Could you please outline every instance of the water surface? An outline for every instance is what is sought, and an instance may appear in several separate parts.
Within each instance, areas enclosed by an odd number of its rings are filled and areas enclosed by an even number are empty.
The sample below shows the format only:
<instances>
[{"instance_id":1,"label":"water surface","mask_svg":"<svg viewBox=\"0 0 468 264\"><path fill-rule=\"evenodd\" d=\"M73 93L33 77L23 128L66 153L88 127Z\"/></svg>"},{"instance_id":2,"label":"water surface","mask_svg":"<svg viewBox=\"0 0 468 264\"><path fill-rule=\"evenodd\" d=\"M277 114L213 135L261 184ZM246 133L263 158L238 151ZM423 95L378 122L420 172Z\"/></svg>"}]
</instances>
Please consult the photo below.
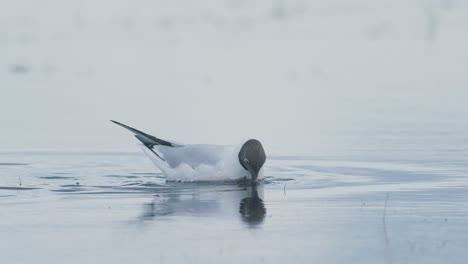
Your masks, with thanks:
<instances>
[{"instance_id":1,"label":"water surface","mask_svg":"<svg viewBox=\"0 0 468 264\"><path fill-rule=\"evenodd\" d=\"M430 159L405 160L378 158L361 159L357 154L352 157L270 157L266 166L266 177L257 188L236 182L208 183L188 183L166 182L163 176L142 154L124 153L2 153L0 157L0 203L2 210L0 221L0 252L6 263L127 263L285 263L293 261L299 263L447 263L463 263L467 256L466 252L468 224L468 166L453 158L435 161Z\"/></svg>"}]
</instances>

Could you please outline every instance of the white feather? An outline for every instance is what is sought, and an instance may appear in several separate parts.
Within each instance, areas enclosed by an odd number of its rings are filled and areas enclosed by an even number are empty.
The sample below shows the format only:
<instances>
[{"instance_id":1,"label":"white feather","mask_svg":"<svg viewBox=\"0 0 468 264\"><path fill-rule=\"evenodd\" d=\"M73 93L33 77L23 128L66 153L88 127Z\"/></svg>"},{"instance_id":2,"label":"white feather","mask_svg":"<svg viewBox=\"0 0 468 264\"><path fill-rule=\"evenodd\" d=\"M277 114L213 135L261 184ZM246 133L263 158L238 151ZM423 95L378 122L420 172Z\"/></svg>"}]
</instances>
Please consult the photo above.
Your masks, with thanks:
<instances>
[{"instance_id":1,"label":"white feather","mask_svg":"<svg viewBox=\"0 0 468 264\"><path fill-rule=\"evenodd\" d=\"M240 149L243 144L231 146L207 145L186 145L179 147L171 147L158 145L153 147L154 154L150 149L142 146L145 153L150 157L153 162L165 175L168 181L205 181L228 180L234 180L246 177L251 178L250 173L241 166L238 157ZM259 174L259 178L263 176L262 170ZM160 157L156 156L156 152Z\"/></svg>"}]
</instances>

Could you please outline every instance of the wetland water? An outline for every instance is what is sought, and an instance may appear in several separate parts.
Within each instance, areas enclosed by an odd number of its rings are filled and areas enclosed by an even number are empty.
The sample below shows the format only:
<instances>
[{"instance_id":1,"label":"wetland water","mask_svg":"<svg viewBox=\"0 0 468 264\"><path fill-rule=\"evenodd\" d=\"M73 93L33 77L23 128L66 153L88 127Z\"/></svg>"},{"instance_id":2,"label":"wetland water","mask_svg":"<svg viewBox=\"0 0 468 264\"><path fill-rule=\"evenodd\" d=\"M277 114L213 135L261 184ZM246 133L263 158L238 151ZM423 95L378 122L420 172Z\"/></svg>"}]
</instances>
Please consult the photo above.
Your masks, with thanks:
<instances>
[{"instance_id":1,"label":"wetland water","mask_svg":"<svg viewBox=\"0 0 468 264\"><path fill-rule=\"evenodd\" d=\"M382 158L362 159L360 155L353 155L354 159L326 157L272 157L267 161L264 180L257 188L234 182L212 183L186 183L166 182L164 178L143 154L69 153L2 153L0 157L0 252L5 263L197 263L334 263L463 263L468 256L466 252L468 224L468 168L464 162L453 157L442 160L422 159L401 161Z\"/></svg>"}]
</instances>

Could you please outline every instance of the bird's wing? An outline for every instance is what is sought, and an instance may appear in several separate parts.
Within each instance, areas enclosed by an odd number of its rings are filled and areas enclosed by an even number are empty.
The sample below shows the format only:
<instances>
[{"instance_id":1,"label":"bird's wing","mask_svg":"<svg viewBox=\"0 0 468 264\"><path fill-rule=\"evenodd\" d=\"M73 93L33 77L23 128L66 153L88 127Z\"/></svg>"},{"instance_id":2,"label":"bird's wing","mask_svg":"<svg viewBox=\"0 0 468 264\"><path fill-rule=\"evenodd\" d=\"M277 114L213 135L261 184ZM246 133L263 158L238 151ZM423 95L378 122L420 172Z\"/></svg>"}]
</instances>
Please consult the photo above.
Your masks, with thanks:
<instances>
[{"instance_id":1,"label":"bird's wing","mask_svg":"<svg viewBox=\"0 0 468 264\"><path fill-rule=\"evenodd\" d=\"M176 168L181 164L185 164L193 168L195 168L201 165L212 166L216 165L223 157L224 152L226 152L227 146L209 145L199 144L201 145L186 145L182 147L177 148L173 148L164 146L156 146L152 149L160 154L171 168Z\"/></svg>"},{"instance_id":2,"label":"bird's wing","mask_svg":"<svg viewBox=\"0 0 468 264\"><path fill-rule=\"evenodd\" d=\"M160 155L153 150L154 145L155 146L164 146L173 148L182 147L182 145L177 144L164 140L155 137L133 128L126 125L113 120L109 120L112 122L129 130L134 133L136 138L145 146L158 157L163 160L164 160Z\"/></svg>"}]
</instances>

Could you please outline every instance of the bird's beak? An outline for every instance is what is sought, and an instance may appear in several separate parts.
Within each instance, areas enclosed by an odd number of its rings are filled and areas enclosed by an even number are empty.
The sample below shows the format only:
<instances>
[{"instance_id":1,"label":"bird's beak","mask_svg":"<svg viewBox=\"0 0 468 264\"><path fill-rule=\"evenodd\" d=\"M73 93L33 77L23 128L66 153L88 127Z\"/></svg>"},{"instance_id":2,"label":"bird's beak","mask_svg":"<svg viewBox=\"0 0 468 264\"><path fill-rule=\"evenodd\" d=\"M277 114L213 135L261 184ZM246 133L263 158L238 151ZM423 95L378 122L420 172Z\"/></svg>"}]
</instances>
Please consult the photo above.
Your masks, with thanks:
<instances>
[{"instance_id":1,"label":"bird's beak","mask_svg":"<svg viewBox=\"0 0 468 264\"><path fill-rule=\"evenodd\" d=\"M256 170L252 168L250 168L249 171L251 175L252 183L256 183L257 181L259 170Z\"/></svg>"}]
</instances>

